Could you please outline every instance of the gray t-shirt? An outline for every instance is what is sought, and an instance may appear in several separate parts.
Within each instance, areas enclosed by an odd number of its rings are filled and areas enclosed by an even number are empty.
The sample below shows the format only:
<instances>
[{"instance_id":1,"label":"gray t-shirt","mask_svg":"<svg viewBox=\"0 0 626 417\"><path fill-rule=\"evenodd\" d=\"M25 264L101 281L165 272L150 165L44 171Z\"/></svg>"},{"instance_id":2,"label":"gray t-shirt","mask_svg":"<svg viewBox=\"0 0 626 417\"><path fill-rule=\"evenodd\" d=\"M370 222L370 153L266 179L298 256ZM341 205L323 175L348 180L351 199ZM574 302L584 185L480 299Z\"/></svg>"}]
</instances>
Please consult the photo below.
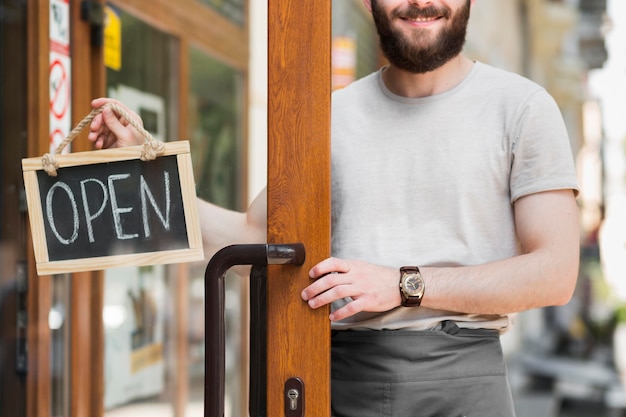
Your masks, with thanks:
<instances>
[{"instance_id":1,"label":"gray t-shirt","mask_svg":"<svg viewBox=\"0 0 626 417\"><path fill-rule=\"evenodd\" d=\"M520 76L476 62L471 71L459 85L443 93L425 98L408 98L395 95L385 88L380 70L332 94L332 255L343 259L358 259L381 265L455 266L480 264L513 256L519 253L514 222L513 204L517 198L537 192L560 189L577 189L577 182L568 135L560 112L555 102L543 88ZM398 308L382 313L361 313L333 325L335 329L431 329L447 318L455 321L462 327L507 330L513 315L469 315L423 308Z\"/></svg>"}]
</instances>

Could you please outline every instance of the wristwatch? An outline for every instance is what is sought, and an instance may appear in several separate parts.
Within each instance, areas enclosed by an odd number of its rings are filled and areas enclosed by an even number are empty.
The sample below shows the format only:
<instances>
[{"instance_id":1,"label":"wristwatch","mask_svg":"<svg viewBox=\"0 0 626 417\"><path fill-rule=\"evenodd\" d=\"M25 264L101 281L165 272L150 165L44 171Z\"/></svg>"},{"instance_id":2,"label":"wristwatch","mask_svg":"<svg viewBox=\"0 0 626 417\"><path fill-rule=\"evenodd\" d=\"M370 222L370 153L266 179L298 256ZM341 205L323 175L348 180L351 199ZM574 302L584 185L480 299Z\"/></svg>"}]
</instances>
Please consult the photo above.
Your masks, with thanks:
<instances>
[{"instance_id":1,"label":"wristwatch","mask_svg":"<svg viewBox=\"0 0 626 417\"><path fill-rule=\"evenodd\" d=\"M401 305L407 307L416 307L420 306L425 290L425 286L423 278L418 267L416 266L404 266L400 268L401 277L399 285L401 298L402 300Z\"/></svg>"}]
</instances>

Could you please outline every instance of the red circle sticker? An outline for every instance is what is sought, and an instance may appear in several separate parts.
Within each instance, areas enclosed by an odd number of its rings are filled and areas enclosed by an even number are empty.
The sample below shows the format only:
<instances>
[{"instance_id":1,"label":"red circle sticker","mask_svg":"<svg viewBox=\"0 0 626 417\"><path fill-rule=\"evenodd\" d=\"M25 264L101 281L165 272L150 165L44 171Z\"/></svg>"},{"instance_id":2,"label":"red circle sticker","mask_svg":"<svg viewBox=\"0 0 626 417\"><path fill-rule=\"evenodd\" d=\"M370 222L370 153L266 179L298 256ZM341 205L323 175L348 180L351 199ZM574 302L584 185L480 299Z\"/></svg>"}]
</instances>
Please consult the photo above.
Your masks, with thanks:
<instances>
[{"instance_id":1,"label":"red circle sticker","mask_svg":"<svg viewBox=\"0 0 626 417\"><path fill-rule=\"evenodd\" d=\"M67 111L70 98L70 89L67 71L60 59L55 59L50 66L50 110L53 116L59 119L63 119Z\"/></svg>"}]
</instances>

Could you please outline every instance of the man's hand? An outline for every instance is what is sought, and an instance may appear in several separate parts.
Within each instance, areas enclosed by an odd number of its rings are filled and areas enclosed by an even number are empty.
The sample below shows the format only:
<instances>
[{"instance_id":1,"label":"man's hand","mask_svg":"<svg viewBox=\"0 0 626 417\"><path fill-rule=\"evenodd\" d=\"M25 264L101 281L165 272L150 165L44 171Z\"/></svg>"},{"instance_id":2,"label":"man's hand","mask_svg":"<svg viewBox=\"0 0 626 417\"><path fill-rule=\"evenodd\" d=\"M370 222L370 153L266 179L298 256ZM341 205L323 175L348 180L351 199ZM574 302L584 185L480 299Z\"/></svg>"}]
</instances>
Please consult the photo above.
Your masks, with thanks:
<instances>
[{"instance_id":1,"label":"man's hand","mask_svg":"<svg viewBox=\"0 0 626 417\"><path fill-rule=\"evenodd\" d=\"M129 123L124 117L116 114L109 108L105 108L102 112L94 117L91 123L88 139L95 144L96 149L112 148L139 145L143 144L144 140L143 136L133 127ZM107 98L99 98L92 101L91 105L95 109L99 108L108 103L113 103L121 107L141 126L143 126L141 118L118 101Z\"/></svg>"},{"instance_id":2,"label":"man's hand","mask_svg":"<svg viewBox=\"0 0 626 417\"><path fill-rule=\"evenodd\" d=\"M317 280L302 291L301 296L314 309L324 306L341 299L350 297L353 301L330 314L330 321L336 321L341 320L362 311L373 312L382 312L390 310L400 305L401 299L399 289L399 269L375 265L362 261L346 260L334 258L329 258L319 263L310 270L309 276Z\"/></svg>"}]
</instances>

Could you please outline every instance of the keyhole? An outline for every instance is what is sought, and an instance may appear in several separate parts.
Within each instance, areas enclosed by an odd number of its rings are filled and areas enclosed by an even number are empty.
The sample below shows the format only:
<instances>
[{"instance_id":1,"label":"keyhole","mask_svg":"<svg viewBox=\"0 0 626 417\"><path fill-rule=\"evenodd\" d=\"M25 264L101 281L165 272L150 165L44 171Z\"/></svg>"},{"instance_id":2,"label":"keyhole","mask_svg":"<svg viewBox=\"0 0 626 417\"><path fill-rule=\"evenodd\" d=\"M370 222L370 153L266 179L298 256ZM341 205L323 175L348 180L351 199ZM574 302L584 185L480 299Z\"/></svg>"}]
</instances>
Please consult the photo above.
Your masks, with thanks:
<instances>
[{"instance_id":1,"label":"keyhole","mask_svg":"<svg viewBox=\"0 0 626 417\"><path fill-rule=\"evenodd\" d=\"M297 410L297 404L299 396L299 394L298 390L294 389L290 389L287 394L288 397L290 401L290 409L293 411Z\"/></svg>"},{"instance_id":2,"label":"keyhole","mask_svg":"<svg viewBox=\"0 0 626 417\"><path fill-rule=\"evenodd\" d=\"M285 417L304 417L305 399L305 387L303 382L299 377L294 377L287 380L284 387L284 413Z\"/></svg>"}]
</instances>

